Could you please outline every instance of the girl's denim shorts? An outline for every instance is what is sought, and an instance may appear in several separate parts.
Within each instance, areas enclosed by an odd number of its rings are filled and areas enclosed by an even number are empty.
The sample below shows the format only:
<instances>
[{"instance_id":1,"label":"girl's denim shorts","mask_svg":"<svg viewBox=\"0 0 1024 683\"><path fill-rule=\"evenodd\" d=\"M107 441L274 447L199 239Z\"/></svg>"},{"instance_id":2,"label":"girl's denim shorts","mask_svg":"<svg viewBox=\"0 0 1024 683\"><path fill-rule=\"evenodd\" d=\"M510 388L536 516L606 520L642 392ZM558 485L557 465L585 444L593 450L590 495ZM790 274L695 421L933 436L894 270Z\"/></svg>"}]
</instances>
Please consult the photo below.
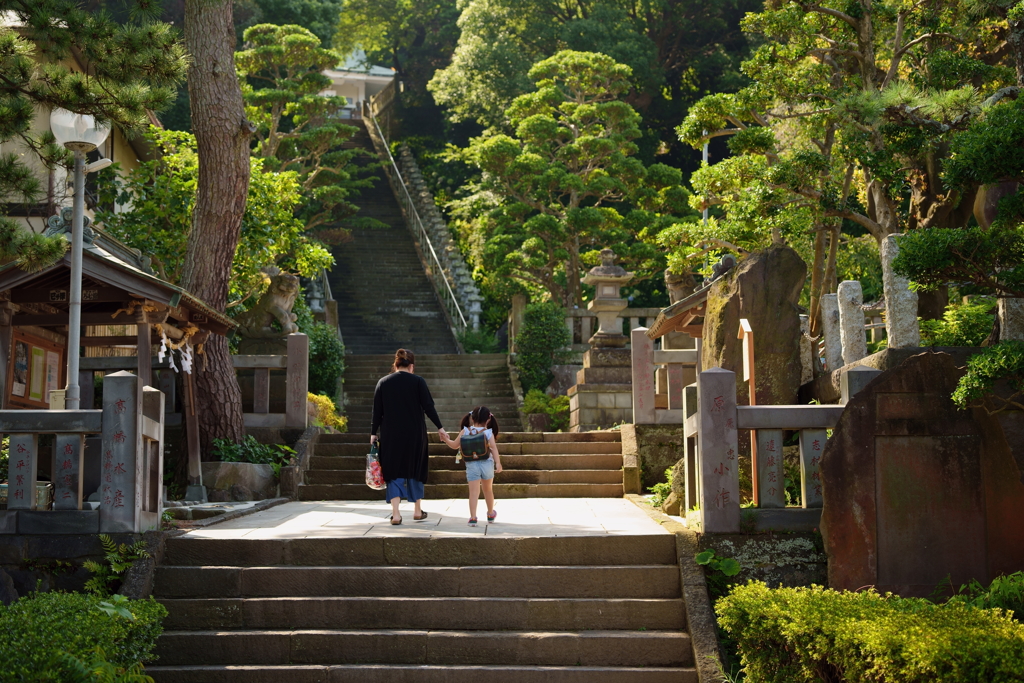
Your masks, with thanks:
<instances>
[{"instance_id":1,"label":"girl's denim shorts","mask_svg":"<svg viewBox=\"0 0 1024 683\"><path fill-rule=\"evenodd\" d=\"M494 463L493 459L489 458L487 460L467 461L466 466L467 481L470 482L480 480L490 480L494 478Z\"/></svg>"}]
</instances>

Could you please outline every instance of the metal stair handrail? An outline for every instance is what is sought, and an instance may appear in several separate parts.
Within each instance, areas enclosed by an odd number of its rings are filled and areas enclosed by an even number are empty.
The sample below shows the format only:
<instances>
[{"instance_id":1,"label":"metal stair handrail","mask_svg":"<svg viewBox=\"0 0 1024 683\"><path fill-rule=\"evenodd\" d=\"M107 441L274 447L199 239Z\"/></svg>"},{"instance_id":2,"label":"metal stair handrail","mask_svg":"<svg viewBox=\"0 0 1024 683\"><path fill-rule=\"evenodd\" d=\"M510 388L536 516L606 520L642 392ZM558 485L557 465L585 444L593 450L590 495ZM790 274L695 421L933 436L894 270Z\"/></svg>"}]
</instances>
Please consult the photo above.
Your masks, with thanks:
<instances>
[{"instance_id":1,"label":"metal stair handrail","mask_svg":"<svg viewBox=\"0 0 1024 683\"><path fill-rule=\"evenodd\" d=\"M427 268L426 272L439 298L446 307L451 321L457 332L465 330L468 324L443 267L432 244L427 231L415 207L412 197L389 148L386 138L370 106L364 106L364 115L373 125L369 132L379 156L386 156L388 162L385 166L385 170L407 218L406 222L415 239L427 249L422 249L437 270L438 276L433 275L432 268ZM444 288L439 286L438 277L444 283Z\"/></svg>"}]
</instances>

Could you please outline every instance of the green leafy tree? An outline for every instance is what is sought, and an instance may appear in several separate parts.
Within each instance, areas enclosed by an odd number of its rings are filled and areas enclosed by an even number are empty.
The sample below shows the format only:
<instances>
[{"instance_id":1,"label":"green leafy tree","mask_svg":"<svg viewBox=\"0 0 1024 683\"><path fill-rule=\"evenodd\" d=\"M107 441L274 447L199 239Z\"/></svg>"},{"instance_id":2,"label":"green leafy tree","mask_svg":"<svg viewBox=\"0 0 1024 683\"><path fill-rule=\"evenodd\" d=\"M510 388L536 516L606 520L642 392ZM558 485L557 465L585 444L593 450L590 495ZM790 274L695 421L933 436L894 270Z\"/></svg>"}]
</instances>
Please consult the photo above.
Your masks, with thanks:
<instances>
[{"instance_id":1,"label":"green leafy tree","mask_svg":"<svg viewBox=\"0 0 1024 683\"><path fill-rule=\"evenodd\" d=\"M450 65L435 74L429 88L453 121L475 121L485 126L507 127L505 112L517 96L535 89L529 72L533 64L564 49L603 53L632 69L626 100L644 116L644 158L680 147L671 131L694 100L710 91L733 90L742 84L736 66L749 47L738 25L743 14L761 7L758 1L673 0L469 0L460 4L459 37ZM689 163L688 155L670 158L681 163Z\"/></svg>"},{"instance_id":2,"label":"green leafy tree","mask_svg":"<svg viewBox=\"0 0 1024 683\"><path fill-rule=\"evenodd\" d=\"M586 251L596 263L596 251L610 246L620 255L653 271L659 262L656 248L640 239L659 231L667 215L686 210L686 195L678 170L659 164L646 167L635 157L640 117L621 97L629 90L630 68L602 54L563 51L535 65L529 75L536 83L537 91L517 97L506 113L516 135L494 134L473 139L466 155L483 171L485 189L501 199L500 205L481 220L481 229L486 233L483 260L495 277L510 277L546 291L553 299L569 306L583 304L580 280Z\"/></svg>"},{"instance_id":3,"label":"green leafy tree","mask_svg":"<svg viewBox=\"0 0 1024 683\"><path fill-rule=\"evenodd\" d=\"M567 362L568 348L571 343L571 338L564 322L565 310L553 302L542 302L529 305L525 312L523 326L515 341L517 351L515 363L519 371L523 388L528 391L535 389L544 391L553 379L551 365Z\"/></svg>"},{"instance_id":4,"label":"green leafy tree","mask_svg":"<svg viewBox=\"0 0 1024 683\"><path fill-rule=\"evenodd\" d=\"M239 44L244 43L244 29L260 24L297 25L305 28L318 37L324 47L329 47L338 21L339 14L346 3L341 0L234 0L234 17Z\"/></svg>"},{"instance_id":5,"label":"green leafy tree","mask_svg":"<svg viewBox=\"0 0 1024 683\"><path fill-rule=\"evenodd\" d=\"M994 21L964 22L970 3L948 0L934 3L885 5L863 0L847 2L787 2L771 4L761 13L748 15L742 26L763 43L741 67L753 82L737 93L710 95L694 106L679 129L680 138L697 148L714 137L729 136L730 157L693 175L696 205L716 205L719 219L678 237L672 246L681 261L693 260L717 238L719 247L732 250L759 248L773 241L811 241L811 333L817 333L820 295L833 290L842 231L868 233L879 241L891 234L919 228L962 226L968 220L975 187L948 187L941 178L942 163L950 138L970 125L985 97L1012 82L1013 69L987 60L986 50L996 51L1003 30Z\"/></svg>"},{"instance_id":6,"label":"green leafy tree","mask_svg":"<svg viewBox=\"0 0 1024 683\"><path fill-rule=\"evenodd\" d=\"M347 233L337 223L354 215L358 209L348 199L355 190L369 185L369 181L355 178L351 161L358 150L341 148L355 134L356 128L340 121L339 116L346 104L345 97L320 95L332 82L322 71L338 66L339 58L336 52L320 47L318 38L302 26L261 24L244 31L246 49L234 55L242 82L247 115L256 125L254 154L264 159L268 170L294 172L305 200L294 208L296 215L310 232L325 241L337 241Z\"/></svg>"},{"instance_id":7,"label":"green leafy tree","mask_svg":"<svg viewBox=\"0 0 1024 683\"><path fill-rule=\"evenodd\" d=\"M448 65L459 37L458 20L460 13L457 0L347 0L339 18L334 44L341 54L350 55L356 50L364 50L368 63L389 65L405 85L402 105L420 108L432 104L426 85L436 71Z\"/></svg>"},{"instance_id":8,"label":"green leafy tree","mask_svg":"<svg viewBox=\"0 0 1024 683\"><path fill-rule=\"evenodd\" d=\"M103 200L132 206L130 210L119 213L98 211L97 220L116 238L152 257L154 267L162 277L176 283L181 281L191 226L190 218L195 203L199 161L194 137L188 133L153 129L146 134L161 154L159 158L142 164L122 180L111 171L100 184L104 192ZM294 209L302 200L296 172L268 172L262 159L252 158L251 177L239 241L232 264L230 299L234 305L264 290L266 281L260 270L268 265L279 265L308 277L333 264L333 259L323 246L305 236L301 222L294 218Z\"/></svg>"},{"instance_id":9,"label":"green leafy tree","mask_svg":"<svg viewBox=\"0 0 1024 683\"><path fill-rule=\"evenodd\" d=\"M156 20L157 5L139 0L129 3L131 20L120 25L105 12L86 12L76 0L3 0L0 4L5 19L0 30L0 136L0 193L7 203L0 213L0 260L18 259L21 267L30 271L43 268L62 256L66 247L63 238L48 239L25 232L10 216L10 212L46 200L43 211L53 212L53 196L47 197L39 176L71 161L70 153L56 143L48 128L40 131L35 119L54 107L91 115L131 131L148 124L148 111L162 109L173 100L174 87L184 74L186 58L178 36L170 25ZM75 59L81 63L83 71L72 66Z\"/></svg>"}]
</instances>

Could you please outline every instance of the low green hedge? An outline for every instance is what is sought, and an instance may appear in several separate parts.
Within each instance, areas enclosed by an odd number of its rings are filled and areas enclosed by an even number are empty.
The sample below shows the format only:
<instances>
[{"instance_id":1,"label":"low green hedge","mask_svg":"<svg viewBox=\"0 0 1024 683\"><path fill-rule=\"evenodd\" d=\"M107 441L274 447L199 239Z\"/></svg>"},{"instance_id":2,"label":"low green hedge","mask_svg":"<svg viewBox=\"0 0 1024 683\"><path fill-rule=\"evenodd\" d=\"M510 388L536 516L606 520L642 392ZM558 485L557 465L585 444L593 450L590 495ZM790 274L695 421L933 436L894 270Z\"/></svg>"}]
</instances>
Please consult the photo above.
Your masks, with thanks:
<instances>
[{"instance_id":1,"label":"low green hedge","mask_svg":"<svg viewBox=\"0 0 1024 683\"><path fill-rule=\"evenodd\" d=\"M0 605L0 680L5 683L61 680L62 663L58 654L62 652L87 661L92 660L97 646L102 648L108 661L118 667L127 668L138 662L146 662L153 659L152 651L162 630L161 622L167 613L164 607L152 599L127 601L126 605L134 616L134 620L104 612L100 604L108 599L89 594L52 592L36 594L21 599L8 606Z\"/></svg>"},{"instance_id":2,"label":"low green hedge","mask_svg":"<svg viewBox=\"0 0 1024 683\"><path fill-rule=\"evenodd\" d=\"M736 641L746 677L750 683L857 682L912 683L978 683L1024 681L1024 626L1002 610L979 609L957 601L937 605L923 599L903 598L871 592L840 592L819 587L771 589L761 582L749 582L715 604L720 626Z\"/></svg>"}]
</instances>

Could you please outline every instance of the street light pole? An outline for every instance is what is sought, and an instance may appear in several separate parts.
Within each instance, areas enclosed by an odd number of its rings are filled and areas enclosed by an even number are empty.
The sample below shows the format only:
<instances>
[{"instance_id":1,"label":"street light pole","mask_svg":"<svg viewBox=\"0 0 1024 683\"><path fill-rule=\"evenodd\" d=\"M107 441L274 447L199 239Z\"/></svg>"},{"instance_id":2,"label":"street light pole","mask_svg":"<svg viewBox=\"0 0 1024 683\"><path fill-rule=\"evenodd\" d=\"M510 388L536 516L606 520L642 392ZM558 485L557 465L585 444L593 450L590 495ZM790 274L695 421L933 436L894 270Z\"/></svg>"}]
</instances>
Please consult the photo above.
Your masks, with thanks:
<instances>
[{"instance_id":1,"label":"street light pole","mask_svg":"<svg viewBox=\"0 0 1024 683\"><path fill-rule=\"evenodd\" d=\"M85 196L85 152L80 149L74 149L74 185L71 252L71 272L68 335L67 381L65 396L65 409L78 410L80 406L80 396L79 373L81 322Z\"/></svg>"}]
</instances>

